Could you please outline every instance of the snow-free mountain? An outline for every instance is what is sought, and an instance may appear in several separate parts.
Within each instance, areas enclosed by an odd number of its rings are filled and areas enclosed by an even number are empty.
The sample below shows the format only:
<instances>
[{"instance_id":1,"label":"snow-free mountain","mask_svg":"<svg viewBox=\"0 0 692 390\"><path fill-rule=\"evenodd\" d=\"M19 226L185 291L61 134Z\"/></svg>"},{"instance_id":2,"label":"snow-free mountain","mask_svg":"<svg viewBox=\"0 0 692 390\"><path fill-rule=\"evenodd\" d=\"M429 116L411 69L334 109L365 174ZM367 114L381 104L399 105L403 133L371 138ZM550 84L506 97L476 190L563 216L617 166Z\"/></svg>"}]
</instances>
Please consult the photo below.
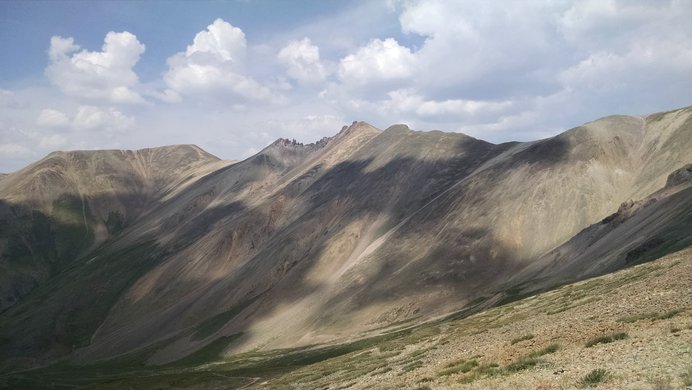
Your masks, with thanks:
<instances>
[{"instance_id":1,"label":"snow-free mountain","mask_svg":"<svg viewBox=\"0 0 692 390\"><path fill-rule=\"evenodd\" d=\"M379 334L394 326L420 323L471 307L478 311L520 297L651 260L692 245L692 107L645 116L609 116L539 141L493 144L458 133L415 131L402 124L382 130L357 121L334 136L306 145L281 138L245 161L223 161L190 144L132 151L113 150L56 152L19 171L0 177L0 370L16 370L62 361L76 366L107 360L145 349L151 352L143 364L158 365L176 362L214 344L219 356L330 343Z\"/></svg>"}]
</instances>

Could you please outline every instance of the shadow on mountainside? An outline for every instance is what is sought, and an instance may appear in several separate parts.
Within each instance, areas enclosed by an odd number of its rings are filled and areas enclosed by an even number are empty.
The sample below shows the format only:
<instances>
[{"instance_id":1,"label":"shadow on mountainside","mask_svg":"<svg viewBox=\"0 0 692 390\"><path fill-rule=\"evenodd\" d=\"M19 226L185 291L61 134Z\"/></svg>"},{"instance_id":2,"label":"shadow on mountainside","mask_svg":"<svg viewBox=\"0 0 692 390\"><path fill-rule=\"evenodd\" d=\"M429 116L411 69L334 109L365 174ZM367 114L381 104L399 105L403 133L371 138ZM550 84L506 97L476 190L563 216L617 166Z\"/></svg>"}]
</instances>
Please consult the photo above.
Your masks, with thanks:
<instances>
[{"instance_id":1,"label":"shadow on mountainside","mask_svg":"<svg viewBox=\"0 0 692 390\"><path fill-rule=\"evenodd\" d=\"M308 186L301 176L268 202L276 202L283 197L306 200L307 206L294 208L284 205L281 213L286 224L269 228L275 233L240 268L208 287L203 300L210 302L226 302L225 311L263 294L255 303L234 317L224 329L227 333L242 332L252 327L253 323L272 314L278 308L295 303L326 286L308 277L328 251L330 243L341 235L345 228L359 221L371 219L384 212L388 218L386 225L392 227L462 180L487 160L506 150L507 146L480 143L471 146L479 148L470 152L466 141L459 148L459 157L448 160L423 161L412 158L397 158L373 170L369 170L372 160L340 162ZM447 297L462 302L475 296L494 280L512 269L511 254L501 243L493 240L484 229L472 228L447 233L458 238L452 244L436 243L419 259L402 250L378 254L374 272L366 273L367 280L364 284L349 286L324 305L324 322L331 316L347 316L349 310L355 310L374 303L392 301L425 288L444 290ZM450 202L434 210L435 214L428 216L428 225L401 229L396 235L415 237L419 229L435 229L435 215L446 215L446 207L455 207L454 202ZM352 245L337 255L342 262L354 249ZM223 297L244 296L241 301L229 302ZM545 164L561 162L553 153ZM483 238L482 242L468 249L464 246ZM535 162L541 162L540 156L533 156ZM224 307L211 312L224 313ZM362 228L355 235L364 234ZM292 201L282 201L290 206ZM263 226L258 220L257 227Z\"/></svg>"},{"instance_id":2,"label":"shadow on mountainside","mask_svg":"<svg viewBox=\"0 0 692 390\"><path fill-rule=\"evenodd\" d=\"M94 229L98 218L83 207L80 199L67 196L58 198L50 215L23 205L14 205L0 200L0 241L3 245L0 254L0 266L3 270L3 292L8 303L0 315L0 360L19 359L21 366L59 357L91 343L92 336L121 296L133 283L189 242L179 241L165 248L158 246L156 234L152 232L135 237L127 237L129 225L122 219L112 226L111 238L90 251L94 240ZM231 204L216 212L209 210L202 212L191 224L184 224L193 241L226 212L241 212L243 206ZM108 200L90 199L98 204L109 204ZM109 220L99 222L108 225Z\"/></svg>"},{"instance_id":3,"label":"shadow on mountainside","mask_svg":"<svg viewBox=\"0 0 692 390\"><path fill-rule=\"evenodd\" d=\"M329 244L342 236L346 227L359 224L353 234L362 235L377 215L387 216L381 235L415 213L422 213L420 225L405 224L391 235L398 240L441 229L436 222L458 203L441 195L454 186L463 186L462 181L486 162L516 144L494 145L466 138L456 146L455 157L443 160L425 160L399 156L372 170L373 159L341 162L324 173L319 166L307 177L301 176L259 206L249 207L236 201L210 206L212 201L232 196L264 171L239 172L251 163L277 170L284 168L268 159L250 160L215 171L172 199L151 204L143 216L91 253L75 257L68 265L0 315L2 359L38 356L56 358L91 343L95 332L109 315L114 317L102 337L110 345L108 354L94 354L102 358L136 349L169 336L188 338L199 324L240 306L245 308L217 326L203 342L194 343L195 348L207 345L223 334L241 333L279 308L296 302L324 287L308 277L325 255L334 253ZM432 242L421 257L411 257L413 253L386 246L378 250L372 270L354 270L368 279L361 285L350 279L323 307L325 321L374 303L393 301L424 290L445 291L445 297L463 302L476 296L479 290L512 269L512 254L484 229L472 226L445 232L453 241ZM524 151L530 158L516 157L502 167L510 169L512 164L527 164L544 170L565 160L570 149L564 140L551 139L535 143ZM137 302L124 300L123 293L156 268L169 278L153 279L154 287ZM137 230L149 219L163 216L159 231ZM335 259L343 262L355 249L357 239L347 243ZM195 262L186 262L186 254L204 251ZM171 235L165 248L157 240L161 235ZM204 273L208 267L219 272L211 279ZM445 201L426 208L437 197ZM209 247L200 244L214 238ZM54 226L56 232L69 227ZM189 208L178 208L184 202Z\"/></svg>"}]
</instances>

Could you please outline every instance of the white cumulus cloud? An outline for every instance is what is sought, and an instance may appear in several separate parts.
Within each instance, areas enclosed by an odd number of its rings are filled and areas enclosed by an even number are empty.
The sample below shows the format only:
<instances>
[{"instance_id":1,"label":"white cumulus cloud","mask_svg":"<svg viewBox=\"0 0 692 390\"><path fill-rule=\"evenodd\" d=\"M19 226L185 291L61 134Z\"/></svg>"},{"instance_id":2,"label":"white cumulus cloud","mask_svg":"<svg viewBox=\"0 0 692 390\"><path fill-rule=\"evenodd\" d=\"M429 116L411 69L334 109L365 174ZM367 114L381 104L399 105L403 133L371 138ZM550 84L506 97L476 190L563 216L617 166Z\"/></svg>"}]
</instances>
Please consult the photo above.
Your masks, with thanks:
<instances>
[{"instance_id":1,"label":"white cumulus cloud","mask_svg":"<svg viewBox=\"0 0 692 390\"><path fill-rule=\"evenodd\" d=\"M39 114L36 122L40 127L55 128L65 127L69 125L70 122L68 117L63 112L53 109L43 109Z\"/></svg>"},{"instance_id":2,"label":"white cumulus cloud","mask_svg":"<svg viewBox=\"0 0 692 390\"><path fill-rule=\"evenodd\" d=\"M293 41L280 50L277 56L278 61L285 67L287 76L300 82L308 84L321 82L325 80L327 74L323 65L320 61L319 47L313 45L310 39L306 37L298 41Z\"/></svg>"},{"instance_id":3,"label":"white cumulus cloud","mask_svg":"<svg viewBox=\"0 0 692 390\"><path fill-rule=\"evenodd\" d=\"M88 130L121 130L133 127L134 123L134 119L113 108L104 109L94 106L84 105L79 107L73 121L74 128Z\"/></svg>"},{"instance_id":4,"label":"white cumulus cloud","mask_svg":"<svg viewBox=\"0 0 692 390\"><path fill-rule=\"evenodd\" d=\"M210 94L233 95L239 98L260 101L270 101L276 98L270 89L244 73L244 61L247 46L245 35L242 30L221 19L216 19L207 29L196 34L192 44L188 46L184 52L179 52L168 59L168 70L164 76L164 80L168 88L162 95L163 100L170 101L175 101L186 95L197 94Z\"/></svg>"},{"instance_id":5,"label":"white cumulus cloud","mask_svg":"<svg viewBox=\"0 0 692 390\"><path fill-rule=\"evenodd\" d=\"M362 47L355 52L342 58L339 65L338 76L345 85L352 85L361 86L369 84L387 83L396 80L404 80L412 77L415 71L416 60L410 49L400 45L394 38L388 38L384 40L376 39L369 42L366 46Z\"/></svg>"},{"instance_id":6,"label":"white cumulus cloud","mask_svg":"<svg viewBox=\"0 0 692 390\"><path fill-rule=\"evenodd\" d=\"M44 72L49 80L63 92L68 95L86 99L104 100L113 103L142 103L143 99L137 91L139 80L133 68L145 50L145 46L137 40L136 36L126 31L118 33L110 31L106 36L101 51L80 50L79 46L75 44L73 38L52 37L49 52L50 63Z\"/></svg>"}]
</instances>

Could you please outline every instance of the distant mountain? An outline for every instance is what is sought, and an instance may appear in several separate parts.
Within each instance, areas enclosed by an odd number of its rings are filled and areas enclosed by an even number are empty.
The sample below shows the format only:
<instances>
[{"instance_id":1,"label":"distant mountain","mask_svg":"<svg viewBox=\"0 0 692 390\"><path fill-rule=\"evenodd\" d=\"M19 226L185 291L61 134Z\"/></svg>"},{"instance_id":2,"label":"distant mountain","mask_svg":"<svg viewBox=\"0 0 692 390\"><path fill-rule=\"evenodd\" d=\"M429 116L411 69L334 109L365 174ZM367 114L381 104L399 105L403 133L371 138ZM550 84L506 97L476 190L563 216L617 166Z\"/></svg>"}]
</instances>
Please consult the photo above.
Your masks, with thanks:
<instances>
[{"instance_id":1,"label":"distant mountain","mask_svg":"<svg viewBox=\"0 0 692 390\"><path fill-rule=\"evenodd\" d=\"M70 266L75 259L92 251L106 241L115 236L147 212L151 205L182 190L196 178L229 164L191 144L133 151L119 150L56 152L18 172L0 177L0 230L3 244L0 248L0 310L13 304L44 280Z\"/></svg>"},{"instance_id":2,"label":"distant mountain","mask_svg":"<svg viewBox=\"0 0 692 390\"><path fill-rule=\"evenodd\" d=\"M418 132L399 124L382 131L358 121L332 137L307 145L281 138L251 158L235 163L223 162L192 145L135 151L56 152L27 168L0 178L0 289L3 311L0 315L0 356L6 369L28 367L66 356L74 365L106 359L147 348L147 364L169 363L211 348L225 354L309 345L377 333L391 326L421 322L469 307L488 307L522 295L649 260L691 244L690 184L684 167L692 161L692 107L643 117L613 115L539 141L496 145L458 133Z\"/></svg>"}]
</instances>

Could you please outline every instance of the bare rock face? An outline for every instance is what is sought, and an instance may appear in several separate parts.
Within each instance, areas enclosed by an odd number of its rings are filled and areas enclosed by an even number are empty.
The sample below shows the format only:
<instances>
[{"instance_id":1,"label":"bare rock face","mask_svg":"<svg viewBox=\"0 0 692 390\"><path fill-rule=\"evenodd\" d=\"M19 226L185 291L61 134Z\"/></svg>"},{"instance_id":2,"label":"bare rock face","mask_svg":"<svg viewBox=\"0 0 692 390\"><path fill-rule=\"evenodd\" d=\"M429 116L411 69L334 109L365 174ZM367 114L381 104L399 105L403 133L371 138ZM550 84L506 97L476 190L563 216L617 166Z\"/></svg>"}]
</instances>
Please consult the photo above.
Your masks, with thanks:
<instances>
[{"instance_id":1,"label":"bare rock face","mask_svg":"<svg viewBox=\"0 0 692 390\"><path fill-rule=\"evenodd\" d=\"M692 183L692 164L687 164L687 165L675 171L669 175L666 183L666 187L671 187L688 184Z\"/></svg>"},{"instance_id":2,"label":"bare rock face","mask_svg":"<svg viewBox=\"0 0 692 390\"><path fill-rule=\"evenodd\" d=\"M247 160L232 164L221 162L193 146L131 151L60 152L0 180L0 212L8 216L0 227L0 262L3 294L14 297L0 316L0 359L31 363L67 355L76 364L103 359L155 345L149 364L172 362L219 340L232 340L225 353L297 346L357 337L397 323L422 321L463 308L473 302L500 302L508 291L534 291L627 266L686 244L691 228L682 222L691 211L689 189L681 184L689 179L689 166L677 170L692 159L692 108L644 117L614 116L594 121L545 140L497 145L456 133L414 131L402 124L381 131L363 122L354 122L333 136L308 145L281 138ZM36 263L47 264L26 275L17 265ZM661 190L668 183L676 188Z\"/></svg>"}]
</instances>

